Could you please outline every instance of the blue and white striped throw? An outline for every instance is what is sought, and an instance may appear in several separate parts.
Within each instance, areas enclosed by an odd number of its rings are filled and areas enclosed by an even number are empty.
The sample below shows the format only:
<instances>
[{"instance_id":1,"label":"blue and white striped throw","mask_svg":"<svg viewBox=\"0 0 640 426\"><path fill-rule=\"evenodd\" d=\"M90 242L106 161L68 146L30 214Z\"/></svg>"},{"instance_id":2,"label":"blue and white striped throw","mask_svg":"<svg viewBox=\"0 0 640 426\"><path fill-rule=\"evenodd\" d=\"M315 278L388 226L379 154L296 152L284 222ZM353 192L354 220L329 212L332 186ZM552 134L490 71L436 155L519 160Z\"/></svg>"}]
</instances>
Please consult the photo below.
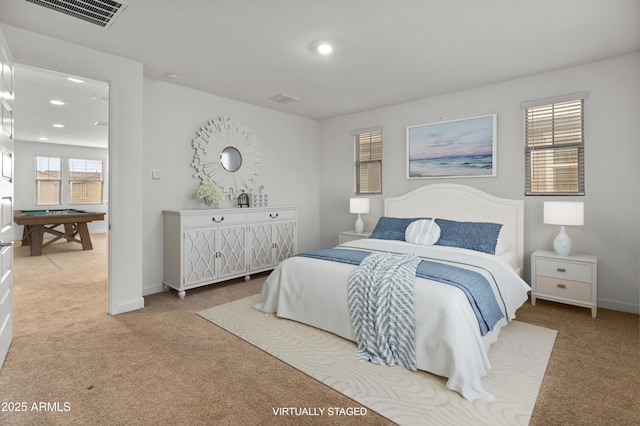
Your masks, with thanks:
<instances>
[{"instance_id":1,"label":"blue and white striped throw","mask_svg":"<svg viewBox=\"0 0 640 426\"><path fill-rule=\"evenodd\" d=\"M416 272L420 259L414 254L402 254L383 253L368 255L349 276L348 295L351 317L358 348L356 359L389 366L400 365L410 370L416 370L414 291Z\"/></svg>"}]
</instances>

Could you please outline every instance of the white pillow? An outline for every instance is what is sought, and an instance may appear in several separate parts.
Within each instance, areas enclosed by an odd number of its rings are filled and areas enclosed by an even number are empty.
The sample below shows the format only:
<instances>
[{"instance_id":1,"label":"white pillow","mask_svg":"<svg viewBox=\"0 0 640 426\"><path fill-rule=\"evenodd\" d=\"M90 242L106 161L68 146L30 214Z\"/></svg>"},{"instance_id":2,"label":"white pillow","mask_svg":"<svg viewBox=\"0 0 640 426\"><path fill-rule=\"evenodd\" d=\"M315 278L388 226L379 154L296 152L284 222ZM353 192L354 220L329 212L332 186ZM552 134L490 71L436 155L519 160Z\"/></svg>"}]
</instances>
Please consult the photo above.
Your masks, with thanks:
<instances>
[{"instance_id":1,"label":"white pillow","mask_svg":"<svg viewBox=\"0 0 640 426\"><path fill-rule=\"evenodd\" d=\"M504 235L504 227L502 227L499 233L495 249L495 255L501 255L505 253L510 250L510 245L507 239Z\"/></svg>"},{"instance_id":2,"label":"white pillow","mask_svg":"<svg viewBox=\"0 0 640 426\"><path fill-rule=\"evenodd\" d=\"M435 218L430 220L426 219L417 220L410 223L407 227L405 233L405 240L408 242L421 245L432 245L436 243L440 236L441 230L439 226L435 221Z\"/></svg>"}]
</instances>

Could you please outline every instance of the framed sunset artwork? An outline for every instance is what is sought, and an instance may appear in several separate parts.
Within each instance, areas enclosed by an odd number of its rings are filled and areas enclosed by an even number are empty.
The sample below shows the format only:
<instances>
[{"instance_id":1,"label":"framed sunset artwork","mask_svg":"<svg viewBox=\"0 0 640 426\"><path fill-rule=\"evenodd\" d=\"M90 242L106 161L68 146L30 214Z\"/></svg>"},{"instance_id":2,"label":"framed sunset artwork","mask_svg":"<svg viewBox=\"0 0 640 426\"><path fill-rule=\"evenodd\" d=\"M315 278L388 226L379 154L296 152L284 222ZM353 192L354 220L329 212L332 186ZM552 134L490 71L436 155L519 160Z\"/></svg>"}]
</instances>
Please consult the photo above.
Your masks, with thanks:
<instances>
[{"instance_id":1,"label":"framed sunset artwork","mask_svg":"<svg viewBox=\"0 0 640 426\"><path fill-rule=\"evenodd\" d=\"M406 177L412 179L466 177L492 177L497 175L497 114L406 127L407 152Z\"/></svg>"}]
</instances>

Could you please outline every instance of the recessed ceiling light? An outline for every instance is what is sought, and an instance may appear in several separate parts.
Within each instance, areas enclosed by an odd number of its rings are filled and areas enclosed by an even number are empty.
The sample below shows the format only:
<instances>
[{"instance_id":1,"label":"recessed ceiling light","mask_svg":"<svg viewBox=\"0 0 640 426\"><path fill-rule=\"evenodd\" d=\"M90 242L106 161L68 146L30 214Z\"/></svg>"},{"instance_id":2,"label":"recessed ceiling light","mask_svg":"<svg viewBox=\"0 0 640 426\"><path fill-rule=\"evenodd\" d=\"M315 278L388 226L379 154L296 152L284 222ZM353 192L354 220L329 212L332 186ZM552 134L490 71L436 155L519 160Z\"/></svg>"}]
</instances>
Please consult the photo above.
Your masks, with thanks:
<instances>
[{"instance_id":1,"label":"recessed ceiling light","mask_svg":"<svg viewBox=\"0 0 640 426\"><path fill-rule=\"evenodd\" d=\"M38 139L43 141L47 141L49 139L46 137L39 137Z\"/></svg>"},{"instance_id":2,"label":"recessed ceiling light","mask_svg":"<svg viewBox=\"0 0 640 426\"><path fill-rule=\"evenodd\" d=\"M86 82L84 80L72 77L68 77L67 79L72 82L77 83L82 83Z\"/></svg>"},{"instance_id":3,"label":"recessed ceiling light","mask_svg":"<svg viewBox=\"0 0 640 426\"><path fill-rule=\"evenodd\" d=\"M52 127L60 128L64 128L64 125L60 124L53 124Z\"/></svg>"},{"instance_id":4,"label":"recessed ceiling light","mask_svg":"<svg viewBox=\"0 0 640 426\"><path fill-rule=\"evenodd\" d=\"M171 79L175 79L174 80L179 78L178 74L174 73L170 73L172 72L168 73L167 72L166 76Z\"/></svg>"},{"instance_id":5,"label":"recessed ceiling light","mask_svg":"<svg viewBox=\"0 0 640 426\"><path fill-rule=\"evenodd\" d=\"M50 102L51 104L61 106L66 105L66 103L62 101L58 100L51 100Z\"/></svg>"},{"instance_id":6,"label":"recessed ceiling light","mask_svg":"<svg viewBox=\"0 0 640 426\"><path fill-rule=\"evenodd\" d=\"M329 41L325 40L317 40L309 44L309 48L312 53L324 56L330 55L332 52L333 54L334 47Z\"/></svg>"},{"instance_id":7,"label":"recessed ceiling light","mask_svg":"<svg viewBox=\"0 0 640 426\"><path fill-rule=\"evenodd\" d=\"M333 48L330 44L326 43L320 43L317 47L316 49L317 53L321 54L322 55L328 55L333 52Z\"/></svg>"}]
</instances>

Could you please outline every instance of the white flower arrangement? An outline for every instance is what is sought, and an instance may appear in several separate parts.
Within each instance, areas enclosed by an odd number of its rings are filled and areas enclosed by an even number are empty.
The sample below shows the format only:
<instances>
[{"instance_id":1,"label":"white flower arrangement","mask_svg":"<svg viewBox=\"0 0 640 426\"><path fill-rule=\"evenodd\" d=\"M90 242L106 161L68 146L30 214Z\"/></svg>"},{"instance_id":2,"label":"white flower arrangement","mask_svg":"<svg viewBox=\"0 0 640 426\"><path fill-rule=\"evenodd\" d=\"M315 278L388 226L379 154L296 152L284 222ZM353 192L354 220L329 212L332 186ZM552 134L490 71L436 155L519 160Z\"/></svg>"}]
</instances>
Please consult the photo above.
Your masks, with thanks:
<instances>
[{"instance_id":1,"label":"white flower arrangement","mask_svg":"<svg viewBox=\"0 0 640 426\"><path fill-rule=\"evenodd\" d=\"M207 205L218 203L224 199L224 195L219 186L215 183L210 181L204 183L199 186L197 190L193 194L195 198L203 200Z\"/></svg>"}]
</instances>

